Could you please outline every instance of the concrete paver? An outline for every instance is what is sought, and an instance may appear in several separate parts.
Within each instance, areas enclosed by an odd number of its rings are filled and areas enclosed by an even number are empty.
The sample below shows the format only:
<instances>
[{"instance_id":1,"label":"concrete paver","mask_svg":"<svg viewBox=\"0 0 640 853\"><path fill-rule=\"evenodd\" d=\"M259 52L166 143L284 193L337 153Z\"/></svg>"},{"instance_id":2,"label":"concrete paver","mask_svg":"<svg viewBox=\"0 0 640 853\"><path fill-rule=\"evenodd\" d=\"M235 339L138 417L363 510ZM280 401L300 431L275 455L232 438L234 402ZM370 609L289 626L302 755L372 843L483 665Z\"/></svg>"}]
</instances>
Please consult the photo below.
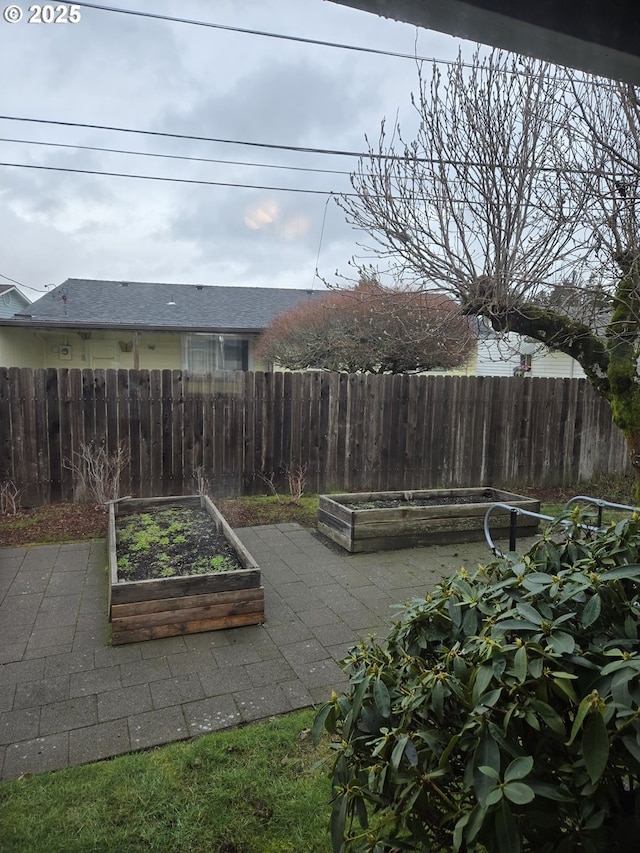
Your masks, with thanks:
<instances>
[{"instance_id":1,"label":"concrete paver","mask_svg":"<svg viewBox=\"0 0 640 853\"><path fill-rule=\"evenodd\" d=\"M456 545L359 555L341 553L295 523L238 530L238 535L261 567L265 589L265 621L264 625L110 647L107 614L106 542L102 541L24 548L0 548L0 778L9 779L106 758L325 702L332 690L344 689L347 680L338 662L360 636L384 636L395 615L391 605L422 594L450 571L490 559L486 544Z\"/></svg>"}]
</instances>

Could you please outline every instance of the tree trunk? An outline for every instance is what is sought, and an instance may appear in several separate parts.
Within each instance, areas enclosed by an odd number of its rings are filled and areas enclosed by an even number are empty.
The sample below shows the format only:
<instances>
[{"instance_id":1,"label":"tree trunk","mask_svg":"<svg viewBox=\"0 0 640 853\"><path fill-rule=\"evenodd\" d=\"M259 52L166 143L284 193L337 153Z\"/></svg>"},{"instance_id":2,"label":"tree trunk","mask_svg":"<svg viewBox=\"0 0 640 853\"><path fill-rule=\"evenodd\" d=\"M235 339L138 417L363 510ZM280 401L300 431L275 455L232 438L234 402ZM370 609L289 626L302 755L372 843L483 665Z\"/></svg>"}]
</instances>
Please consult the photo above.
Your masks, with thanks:
<instances>
[{"instance_id":1,"label":"tree trunk","mask_svg":"<svg viewBox=\"0 0 640 853\"><path fill-rule=\"evenodd\" d=\"M640 506L640 431L632 434L626 434L626 440L629 451L630 459L636 482L635 497L636 506Z\"/></svg>"},{"instance_id":2,"label":"tree trunk","mask_svg":"<svg viewBox=\"0 0 640 853\"><path fill-rule=\"evenodd\" d=\"M607 373L609 388L608 398L612 409L613 422L624 432L630 454L630 459L636 480L636 502L640 504L640 351L638 338L640 300L639 295L640 276L635 259L626 264L623 259L619 261L624 275L617 285L612 316L606 331L606 339L609 358Z\"/></svg>"}]
</instances>

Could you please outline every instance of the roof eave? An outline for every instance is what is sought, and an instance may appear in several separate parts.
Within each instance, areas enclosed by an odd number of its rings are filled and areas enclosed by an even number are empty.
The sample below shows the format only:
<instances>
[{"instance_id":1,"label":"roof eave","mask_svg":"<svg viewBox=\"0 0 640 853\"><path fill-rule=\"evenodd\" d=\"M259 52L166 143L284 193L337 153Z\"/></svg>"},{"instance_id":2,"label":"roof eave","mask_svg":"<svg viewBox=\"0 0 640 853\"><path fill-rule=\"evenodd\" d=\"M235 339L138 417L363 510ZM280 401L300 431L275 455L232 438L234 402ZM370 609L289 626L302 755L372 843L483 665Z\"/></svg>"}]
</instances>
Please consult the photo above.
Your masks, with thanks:
<instances>
[{"instance_id":1,"label":"roof eave","mask_svg":"<svg viewBox=\"0 0 640 853\"><path fill-rule=\"evenodd\" d=\"M118 331L163 332L184 333L191 332L237 334L260 334L266 327L244 327L177 325L153 325L128 323L116 324L110 324L89 322L46 320L13 317L0 319L0 326L18 327L51 330L72 330L76 329L91 330Z\"/></svg>"}]
</instances>

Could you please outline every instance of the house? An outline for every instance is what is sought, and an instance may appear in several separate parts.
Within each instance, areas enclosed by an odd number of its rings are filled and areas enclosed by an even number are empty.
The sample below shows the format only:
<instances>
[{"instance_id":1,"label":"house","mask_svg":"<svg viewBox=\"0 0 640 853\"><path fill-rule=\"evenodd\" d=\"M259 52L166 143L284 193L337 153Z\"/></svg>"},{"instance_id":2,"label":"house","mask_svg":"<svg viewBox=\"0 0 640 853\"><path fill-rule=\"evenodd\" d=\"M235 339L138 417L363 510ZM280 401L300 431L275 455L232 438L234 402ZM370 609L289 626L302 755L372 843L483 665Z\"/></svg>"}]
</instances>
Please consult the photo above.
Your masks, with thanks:
<instances>
[{"instance_id":1,"label":"house","mask_svg":"<svg viewBox=\"0 0 640 853\"><path fill-rule=\"evenodd\" d=\"M565 353L551 351L540 343L514 333L508 333L499 337L495 336L478 340L477 347L476 376L522 376L540 378L585 378L585 373L577 361Z\"/></svg>"},{"instance_id":2,"label":"house","mask_svg":"<svg viewBox=\"0 0 640 853\"><path fill-rule=\"evenodd\" d=\"M315 298L320 291L275 288L216 286L74 279L67 280L29 305L19 305L17 313L0 319L0 365L7 367L47 367L133 369L182 369L205 374L213 370L264 370L270 367L254 358L254 345L260 333L276 315L306 300Z\"/></svg>"},{"instance_id":3,"label":"house","mask_svg":"<svg viewBox=\"0 0 640 853\"><path fill-rule=\"evenodd\" d=\"M476 325L476 336L477 340L475 370L477 376L505 376L547 378L585 378L585 374L579 363L567 354L551 350L536 340L512 332L497 334L488 323L478 318Z\"/></svg>"},{"instance_id":4,"label":"house","mask_svg":"<svg viewBox=\"0 0 640 853\"><path fill-rule=\"evenodd\" d=\"M21 293L14 285L8 284L0 284L0 318L9 318L23 310L30 304L30 300Z\"/></svg>"}]
</instances>

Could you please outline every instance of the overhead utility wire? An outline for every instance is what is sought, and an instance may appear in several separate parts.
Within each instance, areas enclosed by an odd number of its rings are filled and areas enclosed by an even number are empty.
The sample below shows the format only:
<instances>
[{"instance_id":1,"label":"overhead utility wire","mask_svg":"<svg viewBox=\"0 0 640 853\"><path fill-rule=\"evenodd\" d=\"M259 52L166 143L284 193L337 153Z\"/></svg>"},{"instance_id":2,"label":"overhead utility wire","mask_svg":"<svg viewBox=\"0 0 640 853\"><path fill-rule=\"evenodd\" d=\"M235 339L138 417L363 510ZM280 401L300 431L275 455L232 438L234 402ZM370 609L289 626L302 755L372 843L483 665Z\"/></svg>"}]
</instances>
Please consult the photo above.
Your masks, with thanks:
<instances>
[{"instance_id":1,"label":"overhead utility wire","mask_svg":"<svg viewBox=\"0 0 640 853\"><path fill-rule=\"evenodd\" d=\"M1 273L0 274L0 278L2 278L8 281L20 286L25 287L22 283Z\"/></svg>"},{"instance_id":2,"label":"overhead utility wire","mask_svg":"<svg viewBox=\"0 0 640 853\"><path fill-rule=\"evenodd\" d=\"M343 198L358 198L359 194L355 192L337 192L329 190L251 184L217 181L211 181L200 179L177 178L167 176L145 175L64 167L47 166L34 164L0 162L0 167L21 168L28 169L100 176L126 178L162 182L208 186L250 189L277 192L286 192L330 196L339 196ZM473 204L467 199L459 199L455 203ZM375 196L379 198L388 196Z\"/></svg>"},{"instance_id":3,"label":"overhead utility wire","mask_svg":"<svg viewBox=\"0 0 640 853\"><path fill-rule=\"evenodd\" d=\"M455 64L455 60L440 60L430 57L419 56L414 53L399 52L304 37L221 24L200 20L147 12L86 2L81 2L76 5L97 10L117 13L121 14L219 30L295 42L331 48L372 54L397 58L451 65Z\"/></svg>"},{"instance_id":4,"label":"overhead utility wire","mask_svg":"<svg viewBox=\"0 0 640 853\"><path fill-rule=\"evenodd\" d=\"M103 130L124 133L145 135L164 138L178 139L225 144L229 144L294 152L353 157L370 159L405 160L405 157L398 155L380 155L333 149L326 149L318 148L227 139L130 128L65 121L40 119L29 117L23 117L0 115L0 120L14 121L68 127L76 127L95 130Z\"/></svg>"},{"instance_id":5,"label":"overhead utility wire","mask_svg":"<svg viewBox=\"0 0 640 853\"><path fill-rule=\"evenodd\" d=\"M134 174L94 170L19 163L0 162L0 167L8 167L91 175L128 178L162 182L179 183L209 186L230 187L271 191L278 191L322 195L332 194L330 190L325 190L275 186L267 186L250 184L170 177ZM355 196L355 193L340 193L341 196Z\"/></svg>"},{"instance_id":6,"label":"overhead utility wire","mask_svg":"<svg viewBox=\"0 0 640 853\"><path fill-rule=\"evenodd\" d=\"M395 162L423 163L433 165L441 165L459 167L480 167L486 165L481 161L409 156L394 154L383 154L372 152L356 152L337 149L328 149L227 139L112 126L106 126L76 122L40 119L35 118L0 115L0 120L23 122L66 127L72 127L166 138L237 145L305 153L353 157L364 160L381 160ZM601 175L606 173L600 171L565 167L562 171L566 173ZM558 169L552 166L540 166L537 171L556 173ZM338 171L335 174L352 174Z\"/></svg>"},{"instance_id":7,"label":"overhead utility wire","mask_svg":"<svg viewBox=\"0 0 640 853\"><path fill-rule=\"evenodd\" d=\"M167 154L103 147L42 141L0 137L0 142L18 143L22 144L110 153L157 158L219 164L264 168L339 175L350 175L350 172L337 170L251 162L209 158L172 154Z\"/></svg>"},{"instance_id":8,"label":"overhead utility wire","mask_svg":"<svg viewBox=\"0 0 640 853\"><path fill-rule=\"evenodd\" d=\"M9 277L4 274L0 273L0 277L17 285L24 289L31 290L38 293L42 293L46 292L41 289L26 285L21 282Z\"/></svg>"},{"instance_id":9,"label":"overhead utility wire","mask_svg":"<svg viewBox=\"0 0 640 853\"><path fill-rule=\"evenodd\" d=\"M79 6L96 10L181 24L282 40L336 49L403 59L409 59L415 62L428 62L433 64L453 66L458 64L458 60L449 60L423 56L413 53L385 50L346 43L329 41L235 26L219 24L207 21L179 17L87 2L77 2ZM599 81L591 80L590 84L605 87L611 87L611 81L605 80ZM508 73L530 76L527 72L514 68ZM467 62L461 62L462 67L473 68L473 63ZM572 78L565 77L560 79L567 80Z\"/></svg>"}]
</instances>

